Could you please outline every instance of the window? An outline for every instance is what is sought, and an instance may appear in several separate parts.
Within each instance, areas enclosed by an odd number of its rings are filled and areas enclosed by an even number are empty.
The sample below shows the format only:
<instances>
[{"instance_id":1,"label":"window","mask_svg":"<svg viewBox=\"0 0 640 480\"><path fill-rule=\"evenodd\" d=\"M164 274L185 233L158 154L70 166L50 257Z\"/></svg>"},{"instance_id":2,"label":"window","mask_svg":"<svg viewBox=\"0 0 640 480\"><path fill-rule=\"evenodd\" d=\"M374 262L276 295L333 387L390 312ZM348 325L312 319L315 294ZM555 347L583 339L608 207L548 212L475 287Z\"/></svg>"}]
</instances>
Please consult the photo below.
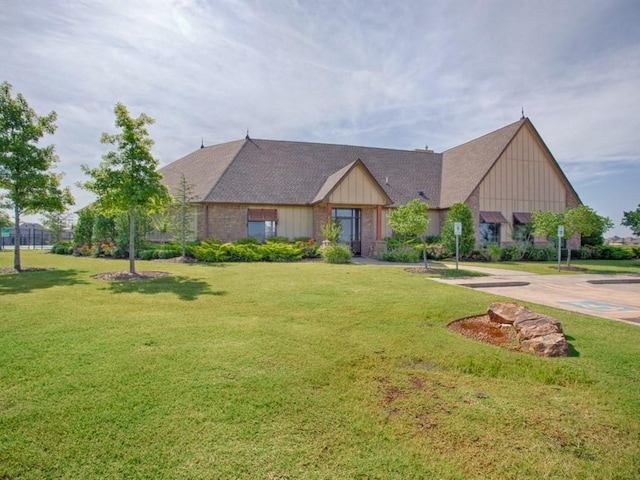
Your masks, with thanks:
<instances>
[{"instance_id":1,"label":"window","mask_svg":"<svg viewBox=\"0 0 640 480\"><path fill-rule=\"evenodd\" d=\"M480 223L479 226L480 244L484 246L491 244L495 244L499 245L501 237L501 223Z\"/></svg>"},{"instance_id":2,"label":"window","mask_svg":"<svg viewBox=\"0 0 640 480\"><path fill-rule=\"evenodd\" d=\"M263 243L265 240L276 236L277 210L273 209L248 209L247 222L247 236L254 238Z\"/></svg>"},{"instance_id":3,"label":"window","mask_svg":"<svg viewBox=\"0 0 640 480\"><path fill-rule=\"evenodd\" d=\"M479 234L480 244L484 246L491 244L495 244L500 245L501 241L501 223L508 223L505 217L499 212L480 212Z\"/></svg>"},{"instance_id":4,"label":"window","mask_svg":"<svg viewBox=\"0 0 640 480\"><path fill-rule=\"evenodd\" d=\"M534 244L534 236L532 226L533 220L530 213L520 212L514 212L513 215L514 221L513 226L513 241L517 243L532 245Z\"/></svg>"}]
</instances>

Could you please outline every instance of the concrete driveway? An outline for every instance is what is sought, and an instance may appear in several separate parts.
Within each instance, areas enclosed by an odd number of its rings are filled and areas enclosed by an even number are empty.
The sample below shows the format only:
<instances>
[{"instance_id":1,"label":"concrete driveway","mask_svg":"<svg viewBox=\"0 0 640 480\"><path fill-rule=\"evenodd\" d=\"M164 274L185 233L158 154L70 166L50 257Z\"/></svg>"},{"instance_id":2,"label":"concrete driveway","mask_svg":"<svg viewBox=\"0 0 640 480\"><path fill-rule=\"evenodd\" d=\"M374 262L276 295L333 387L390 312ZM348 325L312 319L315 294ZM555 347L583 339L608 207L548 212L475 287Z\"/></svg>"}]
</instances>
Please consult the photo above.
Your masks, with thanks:
<instances>
[{"instance_id":1,"label":"concrete driveway","mask_svg":"<svg viewBox=\"0 0 640 480\"><path fill-rule=\"evenodd\" d=\"M539 275L522 272L464 265L463 269L492 274L490 277L472 277L460 279L433 279L439 282L461 286L516 299L599 317L621 321L640 326L640 274L589 274Z\"/></svg>"}]
</instances>

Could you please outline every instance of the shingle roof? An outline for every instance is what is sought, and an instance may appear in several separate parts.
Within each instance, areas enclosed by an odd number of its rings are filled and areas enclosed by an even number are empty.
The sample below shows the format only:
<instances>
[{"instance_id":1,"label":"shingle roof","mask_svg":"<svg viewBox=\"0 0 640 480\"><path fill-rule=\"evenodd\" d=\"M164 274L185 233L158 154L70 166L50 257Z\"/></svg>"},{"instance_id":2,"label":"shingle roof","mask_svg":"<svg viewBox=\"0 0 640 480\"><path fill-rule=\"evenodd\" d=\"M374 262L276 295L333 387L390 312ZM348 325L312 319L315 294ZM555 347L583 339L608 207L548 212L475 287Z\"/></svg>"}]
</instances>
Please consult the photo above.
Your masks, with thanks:
<instances>
[{"instance_id":1,"label":"shingle roof","mask_svg":"<svg viewBox=\"0 0 640 480\"><path fill-rule=\"evenodd\" d=\"M328 177L312 201L313 204L323 202L331 193L344 179L352 169L359 165L363 168L370 177L373 177L373 181L377 183L384 193L382 194L387 197L385 204L392 204L393 202L384 191L379 183L368 170L362 161L359 159L354 161Z\"/></svg>"},{"instance_id":2,"label":"shingle roof","mask_svg":"<svg viewBox=\"0 0 640 480\"><path fill-rule=\"evenodd\" d=\"M437 208L440 195L441 155L422 151L405 151L380 148L254 139L248 139L200 149L161 169L166 184L173 192L182 172L190 183L197 185L196 192L202 202L289 205L311 204L329 177L343 169L359 159L395 204L402 204L416 197L418 190L424 191L432 207Z\"/></svg>"},{"instance_id":3,"label":"shingle roof","mask_svg":"<svg viewBox=\"0 0 640 480\"><path fill-rule=\"evenodd\" d=\"M174 194L179 184L181 175L184 174L186 181L194 187L193 194L197 201L203 201L242 148L245 140L241 140L208 147L202 148L160 169L159 172L163 175L165 184L169 186L170 193Z\"/></svg>"},{"instance_id":4,"label":"shingle roof","mask_svg":"<svg viewBox=\"0 0 640 480\"><path fill-rule=\"evenodd\" d=\"M527 120L524 118L500 129L443 152L442 185L441 207L446 208L457 202L464 202L478 185L499 157Z\"/></svg>"},{"instance_id":5,"label":"shingle roof","mask_svg":"<svg viewBox=\"0 0 640 480\"><path fill-rule=\"evenodd\" d=\"M310 205L318 201L318 196L333 187L359 159L396 206L416 198L419 191L424 191L431 208L448 208L456 202L465 202L523 126L528 123L539 137L530 121L524 118L514 123L442 153L433 153L422 150L404 150L329 144L255 139L245 139L200 149L159 170L173 194L183 172L189 183L195 186L194 192L199 202L283 205ZM570 188L570 184L558 165L558 170Z\"/></svg>"}]
</instances>

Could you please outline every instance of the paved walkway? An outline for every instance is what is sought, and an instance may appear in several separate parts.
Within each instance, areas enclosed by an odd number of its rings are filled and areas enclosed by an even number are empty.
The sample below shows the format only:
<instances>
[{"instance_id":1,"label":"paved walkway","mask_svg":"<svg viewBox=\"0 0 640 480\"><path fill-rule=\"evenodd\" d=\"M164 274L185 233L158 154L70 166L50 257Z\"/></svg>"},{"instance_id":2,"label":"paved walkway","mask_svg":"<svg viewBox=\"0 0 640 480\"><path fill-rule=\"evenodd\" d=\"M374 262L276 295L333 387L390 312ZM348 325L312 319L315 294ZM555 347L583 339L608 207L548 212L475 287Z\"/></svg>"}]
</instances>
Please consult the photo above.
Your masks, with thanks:
<instances>
[{"instance_id":1,"label":"paved walkway","mask_svg":"<svg viewBox=\"0 0 640 480\"><path fill-rule=\"evenodd\" d=\"M463 269L487 273L492 275L488 277L448 278L433 278L438 282L472 288L486 292L519 300L546 305L557 308L624 322L640 326L640 274L583 274L539 275L525 272L464 265ZM381 265L416 266L419 264L391 264L370 259L354 259L356 263ZM602 281L618 283L592 283ZM441 263L429 266L443 266Z\"/></svg>"}]
</instances>

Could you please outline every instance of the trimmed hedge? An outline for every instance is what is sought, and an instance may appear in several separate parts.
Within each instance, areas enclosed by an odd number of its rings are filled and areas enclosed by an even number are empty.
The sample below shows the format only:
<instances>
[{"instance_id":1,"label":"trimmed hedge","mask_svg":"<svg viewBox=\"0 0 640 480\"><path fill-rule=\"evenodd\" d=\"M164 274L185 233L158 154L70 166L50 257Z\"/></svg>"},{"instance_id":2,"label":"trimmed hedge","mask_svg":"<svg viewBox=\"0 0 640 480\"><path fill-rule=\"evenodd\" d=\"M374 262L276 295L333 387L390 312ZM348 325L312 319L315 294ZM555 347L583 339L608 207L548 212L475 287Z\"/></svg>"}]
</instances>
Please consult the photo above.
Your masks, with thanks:
<instances>
[{"instance_id":1,"label":"trimmed hedge","mask_svg":"<svg viewBox=\"0 0 640 480\"><path fill-rule=\"evenodd\" d=\"M294 244L275 242L268 242L264 244L257 244L248 242L240 244L232 243L227 243L221 244L214 241L204 241L197 245L193 246L189 249L192 257L198 260L208 262L245 262L268 261L274 262L281 261L297 261L303 259L303 248Z\"/></svg>"}]
</instances>

